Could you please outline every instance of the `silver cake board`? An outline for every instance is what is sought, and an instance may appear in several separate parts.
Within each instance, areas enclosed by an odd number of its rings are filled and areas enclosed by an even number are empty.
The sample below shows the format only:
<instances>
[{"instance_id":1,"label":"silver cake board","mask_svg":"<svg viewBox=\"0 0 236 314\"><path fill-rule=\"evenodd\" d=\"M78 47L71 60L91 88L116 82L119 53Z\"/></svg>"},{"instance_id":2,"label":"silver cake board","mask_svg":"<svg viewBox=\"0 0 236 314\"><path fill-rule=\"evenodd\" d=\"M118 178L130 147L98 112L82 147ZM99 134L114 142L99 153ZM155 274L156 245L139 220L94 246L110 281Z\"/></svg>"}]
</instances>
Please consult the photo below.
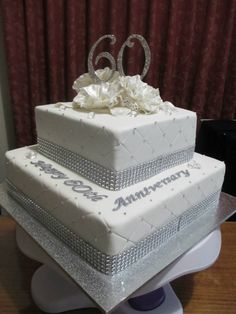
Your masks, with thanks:
<instances>
[{"instance_id":1,"label":"silver cake board","mask_svg":"<svg viewBox=\"0 0 236 314\"><path fill-rule=\"evenodd\" d=\"M131 298L135 298L136 309L132 308L132 304L128 302L122 302L116 310L112 311L112 314L138 314L144 311L149 314L183 314L183 309L181 304L174 292L169 283L173 280L184 275L195 272L200 271L209 267L216 261L219 255L221 247L221 233L219 229L216 229L207 236L196 245L169 265L136 292ZM16 229L16 239L18 247L24 254L30 258L40 262L43 266L38 269L33 276L31 284L31 293L34 301L38 308L47 313L59 313L72 310L91 308L97 308L97 306L83 291L79 286L74 283L40 247L31 237L31 236L18 225ZM150 291L152 294L151 299L150 297ZM137 304L137 295L139 304ZM137 311L137 305L140 307ZM140 294L141 296L141 305L140 302Z\"/></svg>"},{"instance_id":2,"label":"silver cake board","mask_svg":"<svg viewBox=\"0 0 236 314\"><path fill-rule=\"evenodd\" d=\"M55 272L50 268L44 265L37 270L33 276L31 287L31 291L34 302L41 310L47 313L61 313L81 309L87 309L96 308L96 305L84 294L82 290L77 287L72 286L72 283L60 277L59 273ZM148 314L183 314L183 309L179 300L176 296L170 284L166 284L163 288L165 295L165 300L161 305L154 309L145 311ZM132 308L128 302L124 302L119 307L112 312L112 314L138 314L145 313L142 311L138 311Z\"/></svg>"},{"instance_id":3,"label":"silver cake board","mask_svg":"<svg viewBox=\"0 0 236 314\"><path fill-rule=\"evenodd\" d=\"M28 214L18 203L9 196L5 184L0 184L0 204L16 221L40 246L75 283L80 286L83 290L97 305L100 309L106 313L113 311L119 304L127 299L136 291L171 263L203 239L215 229L219 227L225 220L236 212L236 198L225 193L221 193L220 203L214 212L208 212L203 215L196 221L192 223L163 245L140 260L119 274L111 276L100 273L91 267L69 248L66 246L42 225Z\"/></svg>"}]
</instances>

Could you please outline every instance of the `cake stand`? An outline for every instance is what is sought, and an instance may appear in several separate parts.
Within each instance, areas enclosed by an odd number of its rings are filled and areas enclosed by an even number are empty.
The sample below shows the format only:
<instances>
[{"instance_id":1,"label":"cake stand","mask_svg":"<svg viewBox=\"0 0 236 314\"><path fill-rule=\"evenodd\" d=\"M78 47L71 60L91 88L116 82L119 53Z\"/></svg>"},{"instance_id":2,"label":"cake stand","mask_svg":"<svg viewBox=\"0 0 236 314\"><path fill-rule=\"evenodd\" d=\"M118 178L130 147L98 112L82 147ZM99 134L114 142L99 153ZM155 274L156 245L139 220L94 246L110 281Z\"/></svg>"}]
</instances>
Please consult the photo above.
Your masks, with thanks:
<instances>
[{"instance_id":1,"label":"cake stand","mask_svg":"<svg viewBox=\"0 0 236 314\"><path fill-rule=\"evenodd\" d=\"M118 314L131 314L140 313L144 311L151 314L183 314L183 309L181 304L170 285L169 282L181 276L208 268L215 262L219 255L221 247L221 233L219 228L212 232L196 245L173 262L158 274L149 282L142 287L134 294L130 297L129 301L125 302L111 313ZM32 278L31 291L34 301L39 308L48 313L59 313L72 310L86 308L96 308L97 306L57 265L23 229L18 226L16 230L16 238L18 246L23 253L28 257L44 264L35 273Z\"/></svg>"},{"instance_id":2,"label":"cake stand","mask_svg":"<svg viewBox=\"0 0 236 314\"><path fill-rule=\"evenodd\" d=\"M113 276L102 274L91 267L74 252L49 231L34 218L8 194L6 185L0 184L0 205L14 218L18 225L17 232L17 242L21 250L30 258L41 261L44 265L37 270L32 279L32 295L37 305L46 312L56 313L77 308L96 307L105 313L124 314L140 313L133 309L130 304L137 309L151 309L146 313L159 314L179 314L183 312L181 305L169 285L172 280L187 273L195 272L208 267L217 259L221 245L221 235L218 227L236 211L236 198L221 192L219 204L214 211L208 211L203 215L180 231L168 241L123 271ZM154 309L150 307L156 305L163 304ZM164 299L163 289L166 294L165 301L161 303Z\"/></svg>"}]
</instances>

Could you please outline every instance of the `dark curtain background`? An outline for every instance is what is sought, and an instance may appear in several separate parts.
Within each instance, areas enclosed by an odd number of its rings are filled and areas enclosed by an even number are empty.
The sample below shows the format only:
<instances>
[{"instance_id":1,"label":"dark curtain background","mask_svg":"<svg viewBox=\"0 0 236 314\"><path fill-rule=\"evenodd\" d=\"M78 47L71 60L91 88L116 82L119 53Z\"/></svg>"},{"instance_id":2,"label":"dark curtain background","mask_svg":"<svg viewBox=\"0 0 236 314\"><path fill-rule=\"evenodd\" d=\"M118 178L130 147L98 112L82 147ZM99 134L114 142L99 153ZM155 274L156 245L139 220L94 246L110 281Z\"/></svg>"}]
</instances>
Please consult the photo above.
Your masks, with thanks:
<instances>
[{"instance_id":1,"label":"dark curtain background","mask_svg":"<svg viewBox=\"0 0 236 314\"><path fill-rule=\"evenodd\" d=\"M36 0L1 0L1 9L9 74L10 89L14 116L17 144L19 146L32 144L36 140L34 118L34 107L37 105L72 99L74 95L72 88L73 81L80 75L87 71L87 58L90 47L100 37L105 34L115 34L118 41L115 47L111 46L108 41L101 44L100 50L106 49L116 55L123 42L130 34L135 33L143 35L149 43L152 55L152 63L148 74L145 79L149 84L160 88L162 97L178 106L196 111L200 118L222 118L231 119L236 117L236 1L232 0L149 0ZM127 74L141 73L143 60L143 52L137 43L134 48L127 52L125 66Z\"/></svg>"}]
</instances>

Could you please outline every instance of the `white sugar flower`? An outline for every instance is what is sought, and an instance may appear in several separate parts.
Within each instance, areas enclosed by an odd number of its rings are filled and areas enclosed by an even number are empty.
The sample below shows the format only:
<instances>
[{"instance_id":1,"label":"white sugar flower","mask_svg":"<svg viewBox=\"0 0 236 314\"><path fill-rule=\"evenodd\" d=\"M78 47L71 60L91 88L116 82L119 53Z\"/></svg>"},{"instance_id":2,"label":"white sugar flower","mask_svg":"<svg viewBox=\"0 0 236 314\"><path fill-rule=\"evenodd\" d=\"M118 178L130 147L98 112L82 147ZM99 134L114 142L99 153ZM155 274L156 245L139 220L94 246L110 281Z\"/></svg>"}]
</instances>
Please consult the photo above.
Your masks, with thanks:
<instances>
[{"instance_id":1,"label":"white sugar flower","mask_svg":"<svg viewBox=\"0 0 236 314\"><path fill-rule=\"evenodd\" d=\"M86 73L82 75L74 81L72 88L78 93L79 93L81 88L85 87L94 83L93 79L92 78L89 74L90 73Z\"/></svg>"},{"instance_id":2,"label":"white sugar flower","mask_svg":"<svg viewBox=\"0 0 236 314\"><path fill-rule=\"evenodd\" d=\"M73 85L72 87L78 94L80 90L80 89L90 85L93 84L97 83L96 82L89 74L90 73L85 73L75 80ZM106 82L109 78L111 76L112 70L108 67L107 67L103 69L97 69L99 70L95 71L96 75L103 81ZM119 72L117 71L115 71L109 82L113 82L119 78Z\"/></svg>"},{"instance_id":3,"label":"white sugar flower","mask_svg":"<svg viewBox=\"0 0 236 314\"><path fill-rule=\"evenodd\" d=\"M152 113L159 111L159 106L162 102L162 100L159 93L159 89L155 89L146 83L142 82L140 76L136 75L137 76L132 76L120 77L119 81L120 81L121 88L123 91L122 95L124 103L123 105L126 106L132 110L135 110L139 112Z\"/></svg>"},{"instance_id":4,"label":"white sugar flower","mask_svg":"<svg viewBox=\"0 0 236 314\"><path fill-rule=\"evenodd\" d=\"M159 89L156 89L145 83L141 79L139 75L131 76L120 76L116 70L110 81L107 81L111 75L112 71L109 67L104 69L98 70L95 72L103 82L98 83L87 73L79 77L74 83L73 87L79 94L73 99L73 108L96 109L102 109L106 108L110 110L111 114L116 115L129 115L134 116L139 113L155 113L161 110L166 113L171 114L175 108L170 102L163 102L159 93ZM123 107L112 110L113 107Z\"/></svg>"},{"instance_id":5,"label":"white sugar flower","mask_svg":"<svg viewBox=\"0 0 236 314\"><path fill-rule=\"evenodd\" d=\"M100 83L102 84L92 84L81 89L77 96L73 99L73 107L76 108L81 107L79 108L91 109L98 108L96 109L109 108L116 106L118 104L119 100L119 95L120 93L118 85L116 84L105 82Z\"/></svg>"}]
</instances>

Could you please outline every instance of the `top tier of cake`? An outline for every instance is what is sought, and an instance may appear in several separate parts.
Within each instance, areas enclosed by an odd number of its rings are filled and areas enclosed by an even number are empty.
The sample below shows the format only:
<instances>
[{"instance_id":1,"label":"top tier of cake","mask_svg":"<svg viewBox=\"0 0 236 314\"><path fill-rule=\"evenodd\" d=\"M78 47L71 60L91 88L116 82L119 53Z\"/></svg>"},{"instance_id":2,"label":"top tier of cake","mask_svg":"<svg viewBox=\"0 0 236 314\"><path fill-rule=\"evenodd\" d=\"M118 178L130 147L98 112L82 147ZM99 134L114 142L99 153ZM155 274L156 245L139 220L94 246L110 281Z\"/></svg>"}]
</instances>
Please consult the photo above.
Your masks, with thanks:
<instances>
[{"instance_id":1,"label":"top tier of cake","mask_svg":"<svg viewBox=\"0 0 236 314\"><path fill-rule=\"evenodd\" d=\"M127 116L116 116L106 113L91 113L73 109L71 102L62 106L50 105L36 107L36 117L39 151L47 157L72 170L103 187L112 190L118 190L151 177L164 170L185 162L191 159L193 155L195 144L196 122L196 114L187 110L176 108L171 114L161 110L157 113L151 114L140 114L135 117Z\"/></svg>"}]
</instances>

